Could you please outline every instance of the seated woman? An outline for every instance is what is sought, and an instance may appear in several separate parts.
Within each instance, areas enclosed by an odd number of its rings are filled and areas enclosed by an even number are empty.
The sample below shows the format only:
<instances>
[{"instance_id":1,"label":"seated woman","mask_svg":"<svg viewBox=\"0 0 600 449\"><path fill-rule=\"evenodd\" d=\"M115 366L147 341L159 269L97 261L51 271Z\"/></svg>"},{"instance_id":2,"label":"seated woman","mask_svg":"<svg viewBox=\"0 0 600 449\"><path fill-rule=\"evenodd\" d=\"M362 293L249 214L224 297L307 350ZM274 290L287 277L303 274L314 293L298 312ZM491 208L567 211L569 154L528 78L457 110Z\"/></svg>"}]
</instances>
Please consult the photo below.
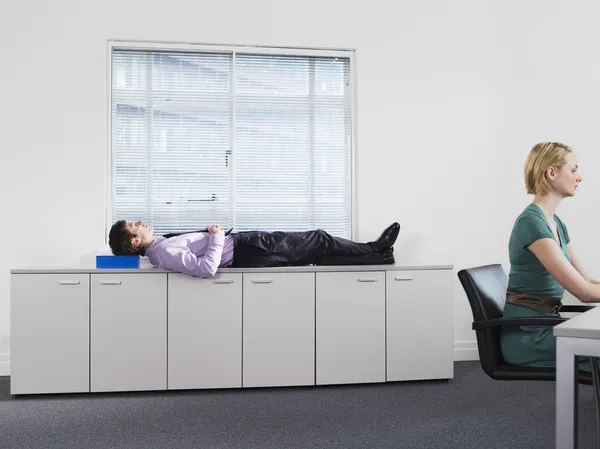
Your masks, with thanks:
<instances>
[{"instance_id":1,"label":"seated woman","mask_svg":"<svg viewBox=\"0 0 600 449\"><path fill-rule=\"evenodd\" d=\"M533 146L525 165L525 181L527 193L535 195L533 200L516 219L509 241L510 270L504 317L558 316L565 288L582 302L600 302L600 283L590 278L584 270L571 242L565 223L554 213L562 200L575 195L581 179L578 173L578 162L572 149L560 143L544 142ZM551 326L522 326L518 328L504 328L501 334L501 347L504 358L510 364L530 366L555 367L556 358L556 342ZM580 368L589 370L589 363L582 360Z\"/></svg>"}]
</instances>

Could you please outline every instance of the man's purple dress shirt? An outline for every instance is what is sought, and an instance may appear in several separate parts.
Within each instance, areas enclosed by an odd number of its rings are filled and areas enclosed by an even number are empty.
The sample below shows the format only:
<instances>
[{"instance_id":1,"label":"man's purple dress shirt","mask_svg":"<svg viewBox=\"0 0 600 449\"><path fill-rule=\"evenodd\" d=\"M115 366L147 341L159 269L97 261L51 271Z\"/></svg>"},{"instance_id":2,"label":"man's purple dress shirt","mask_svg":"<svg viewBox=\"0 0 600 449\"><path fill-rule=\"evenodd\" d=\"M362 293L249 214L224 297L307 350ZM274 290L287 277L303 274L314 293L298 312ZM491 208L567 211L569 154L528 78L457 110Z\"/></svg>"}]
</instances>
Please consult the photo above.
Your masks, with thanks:
<instances>
[{"instance_id":1,"label":"man's purple dress shirt","mask_svg":"<svg viewBox=\"0 0 600 449\"><path fill-rule=\"evenodd\" d=\"M233 261L234 243L232 234L227 236L202 232L174 236L170 238L158 237L146 251L146 255L153 266L179 272L198 277L205 277L214 276L218 268L231 266Z\"/></svg>"}]
</instances>

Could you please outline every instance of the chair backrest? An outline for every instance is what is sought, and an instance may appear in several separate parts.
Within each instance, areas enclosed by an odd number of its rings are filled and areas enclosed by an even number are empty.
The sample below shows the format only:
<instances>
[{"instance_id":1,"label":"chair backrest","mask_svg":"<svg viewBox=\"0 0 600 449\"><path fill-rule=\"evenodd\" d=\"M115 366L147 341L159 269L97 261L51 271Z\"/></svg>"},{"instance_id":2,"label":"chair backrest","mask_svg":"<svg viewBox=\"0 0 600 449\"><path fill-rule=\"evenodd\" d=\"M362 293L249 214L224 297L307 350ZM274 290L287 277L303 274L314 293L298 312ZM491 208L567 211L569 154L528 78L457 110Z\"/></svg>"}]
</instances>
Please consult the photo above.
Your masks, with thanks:
<instances>
[{"instance_id":1,"label":"chair backrest","mask_svg":"<svg viewBox=\"0 0 600 449\"><path fill-rule=\"evenodd\" d=\"M508 278L504 270L500 264L494 264L460 270L457 275L464 289L470 304L473 316L474 322L489 320L502 317L505 303ZM505 363L500 348L500 332L499 328L477 330L476 332L480 362L485 372L492 377L494 372L498 366Z\"/></svg>"}]
</instances>

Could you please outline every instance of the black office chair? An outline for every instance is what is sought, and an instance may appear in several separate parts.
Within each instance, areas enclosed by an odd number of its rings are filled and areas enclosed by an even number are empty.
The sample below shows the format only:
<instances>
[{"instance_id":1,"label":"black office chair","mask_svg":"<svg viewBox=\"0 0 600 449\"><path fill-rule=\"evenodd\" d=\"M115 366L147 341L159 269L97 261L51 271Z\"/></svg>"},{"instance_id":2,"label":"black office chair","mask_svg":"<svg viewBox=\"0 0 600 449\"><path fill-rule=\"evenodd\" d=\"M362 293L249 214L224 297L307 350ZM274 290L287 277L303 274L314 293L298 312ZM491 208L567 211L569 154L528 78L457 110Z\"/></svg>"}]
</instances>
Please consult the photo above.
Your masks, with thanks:
<instances>
[{"instance_id":1,"label":"black office chair","mask_svg":"<svg viewBox=\"0 0 600 449\"><path fill-rule=\"evenodd\" d=\"M481 365L485 373L494 380L525 380L556 381L556 369L551 367L531 367L508 364L503 358L500 346L500 331L501 327L528 325L556 325L568 319L560 317L535 317L503 318L503 311L505 303L508 278L500 263L467 269L463 269L458 272L458 277L464 289L470 304L474 320L472 327L476 332L479 356ZM600 448L600 396L597 365L592 358L592 373L578 371L578 383L594 386L597 414L598 444ZM564 305L560 312L582 312L590 309L590 306L570 305Z\"/></svg>"}]
</instances>

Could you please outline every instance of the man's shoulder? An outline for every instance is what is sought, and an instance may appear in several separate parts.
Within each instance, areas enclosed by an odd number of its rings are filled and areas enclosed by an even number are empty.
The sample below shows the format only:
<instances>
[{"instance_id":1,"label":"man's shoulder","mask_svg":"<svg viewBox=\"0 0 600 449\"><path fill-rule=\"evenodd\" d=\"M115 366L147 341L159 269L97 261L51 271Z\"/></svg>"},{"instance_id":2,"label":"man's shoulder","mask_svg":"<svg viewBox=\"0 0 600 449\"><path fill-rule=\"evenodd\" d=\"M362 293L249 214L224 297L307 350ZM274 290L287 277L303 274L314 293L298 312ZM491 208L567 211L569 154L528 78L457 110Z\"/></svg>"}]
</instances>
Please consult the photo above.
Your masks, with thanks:
<instances>
[{"instance_id":1,"label":"man's shoulder","mask_svg":"<svg viewBox=\"0 0 600 449\"><path fill-rule=\"evenodd\" d=\"M157 248L161 246L162 244L166 239L163 237L156 237L147 250L148 251L150 251Z\"/></svg>"},{"instance_id":2,"label":"man's shoulder","mask_svg":"<svg viewBox=\"0 0 600 449\"><path fill-rule=\"evenodd\" d=\"M165 250L169 248L180 247L185 247L189 242L199 239L195 234L188 234L184 235L175 236L168 238L160 237L155 240L154 248L158 251Z\"/></svg>"},{"instance_id":3,"label":"man's shoulder","mask_svg":"<svg viewBox=\"0 0 600 449\"><path fill-rule=\"evenodd\" d=\"M149 248L147 249L145 254L153 265L161 265L173 255L187 249L187 243L185 239L177 238L181 236L168 238L161 237L157 238Z\"/></svg>"},{"instance_id":4,"label":"man's shoulder","mask_svg":"<svg viewBox=\"0 0 600 449\"><path fill-rule=\"evenodd\" d=\"M185 242L181 238L173 237L171 238L157 237L146 251L146 254L156 254L164 251L172 247L185 245Z\"/></svg>"}]
</instances>

